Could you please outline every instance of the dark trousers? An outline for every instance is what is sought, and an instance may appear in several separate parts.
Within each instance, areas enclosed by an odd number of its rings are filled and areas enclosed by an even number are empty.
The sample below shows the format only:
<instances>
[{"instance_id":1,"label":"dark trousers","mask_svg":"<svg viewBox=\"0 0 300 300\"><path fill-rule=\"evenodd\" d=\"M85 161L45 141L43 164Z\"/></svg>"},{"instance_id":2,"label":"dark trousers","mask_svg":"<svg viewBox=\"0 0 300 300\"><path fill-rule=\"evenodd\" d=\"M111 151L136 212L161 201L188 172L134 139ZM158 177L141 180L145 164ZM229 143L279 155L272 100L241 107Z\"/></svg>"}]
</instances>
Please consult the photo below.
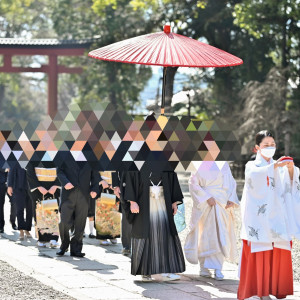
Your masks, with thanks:
<instances>
[{"instance_id":1,"label":"dark trousers","mask_svg":"<svg viewBox=\"0 0 300 300\"><path fill-rule=\"evenodd\" d=\"M85 198L81 191L77 188L73 188L70 193L67 199L62 199L61 206L60 205L61 219L59 225L60 236L62 241L60 249L64 251L70 246L70 251L74 253L75 252L81 252L83 243L83 235L85 227L89 204L88 199ZM74 226L74 230L70 241L69 231L72 226Z\"/></svg>"},{"instance_id":2,"label":"dark trousers","mask_svg":"<svg viewBox=\"0 0 300 300\"><path fill-rule=\"evenodd\" d=\"M130 250L131 248L131 234L132 226L128 221L126 217L125 213L122 205L122 213L121 234L121 240L123 248Z\"/></svg>"},{"instance_id":3,"label":"dark trousers","mask_svg":"<svg viewBox=\"0 0 300 300\"><path fill-rule=\"evenodd\" d=\"M12 202L14 202L16 206L17 217L18 225L18 230L25 230L30 231L32 226L33 208L31 197L29 195L27 190L21 189L14 189L13 191ZM26 220L24 217L24 209L26 212Z\"/></svg>"},{"instance_id":4,"label":"dark trousers","mask_svg":"<svg viewBox=\"0 0 300 300\"><path fill-rule=\"evenodd\" d=\"M0 186L0 229L3 229L5 223L4 216L4 207L6 191L6 185L5 183L1 183Z\"/></svg>"},{"instance_id":5,"label":"dark trousers","mask_svg":"<svg viewBox=\"0 0 300 300\"><path fill-rule=\"evenodd\" d=\"M12 226L16 225L16 221L17 215L16 205L15 203L12 199L12 197L8 196L10 200L11 207L10 212L10 222L12 225Z\"/></svg>"}]
</instances>

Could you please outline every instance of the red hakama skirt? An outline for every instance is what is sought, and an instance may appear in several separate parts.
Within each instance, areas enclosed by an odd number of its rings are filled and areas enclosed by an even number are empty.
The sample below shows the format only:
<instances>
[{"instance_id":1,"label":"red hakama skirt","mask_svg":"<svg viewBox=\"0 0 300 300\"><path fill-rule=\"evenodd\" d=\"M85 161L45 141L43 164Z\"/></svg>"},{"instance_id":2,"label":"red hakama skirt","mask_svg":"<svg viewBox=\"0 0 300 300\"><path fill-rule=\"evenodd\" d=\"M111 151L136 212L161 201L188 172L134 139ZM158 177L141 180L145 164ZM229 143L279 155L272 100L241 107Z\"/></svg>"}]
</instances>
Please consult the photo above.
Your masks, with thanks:
<instances>
[{"instance_id":1,"label":"red hakama skirt","mask_svg":"<svg viewBox=\"0 0 300 300\"><path fill-rule=\"evenodd\" d=\"M240 279L237 296L239 300L249 298L253 296L257 296L261 297L271 295L275 296L278 299L284 299L288 295L293 295L293 275L291 251L277 248L273 248L273 250L251 253L251 244L248 245L248 241L243 240L243 247L241 260Z\"/></svg>"}]
</instances>

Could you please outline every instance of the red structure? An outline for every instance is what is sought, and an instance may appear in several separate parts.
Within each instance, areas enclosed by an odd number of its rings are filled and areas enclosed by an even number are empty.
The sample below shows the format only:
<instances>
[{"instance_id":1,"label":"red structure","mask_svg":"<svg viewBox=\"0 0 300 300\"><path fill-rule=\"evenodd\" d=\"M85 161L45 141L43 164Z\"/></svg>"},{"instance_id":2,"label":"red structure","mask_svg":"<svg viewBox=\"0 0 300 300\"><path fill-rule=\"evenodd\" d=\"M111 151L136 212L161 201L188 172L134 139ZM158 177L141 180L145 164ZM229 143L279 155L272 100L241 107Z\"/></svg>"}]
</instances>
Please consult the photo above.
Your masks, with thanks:
<instances>
[{"instance_id":1,"label":"red structure","mask_svg":"<svg viewBox=\"0 0 300 300\"><path fill-rule=\"evenodd\" d=\"M36 72L48 73L48 114L53 118L57 110L58 73L78 74L82 72L82 67L69 67L58 64L58 56L82 56L86 48L90 46L93 40L68 40L46 39L30 39L32 40L18 39L4 38L0 40L0 53L3 57L3 64L0 68L0 72L7 73ZM14 67L12 64L12 57L21 55L31 56L36 55L48 56L48 64L37 68L29 67Z\"/></svg>"}]
</instances>

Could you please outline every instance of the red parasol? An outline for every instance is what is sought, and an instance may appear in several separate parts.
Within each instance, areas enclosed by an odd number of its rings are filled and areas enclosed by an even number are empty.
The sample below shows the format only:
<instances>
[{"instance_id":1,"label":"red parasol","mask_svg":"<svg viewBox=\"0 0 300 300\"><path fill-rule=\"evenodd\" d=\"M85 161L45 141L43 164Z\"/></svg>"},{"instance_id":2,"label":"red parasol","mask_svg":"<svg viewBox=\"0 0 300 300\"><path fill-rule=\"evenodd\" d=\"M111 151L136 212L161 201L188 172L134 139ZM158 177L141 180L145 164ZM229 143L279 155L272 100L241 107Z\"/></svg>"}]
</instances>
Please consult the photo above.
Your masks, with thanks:
<instances>
[{"instance_id":1,"label":"red parasol","mask_svg":"<svg viewBox=\"0 0 300 300\"><path fill-rule=\"evenodd\" d=\"M178 34L172 33L169 25L164 25L164 31L140 36L125 40L91 51L88 56L101 60L112 61L125 63L164 66L163 79L162 115L164 111L164 104L166 72L166 67L221 67L236 66L243 63L242 59L217 48L193 39Z\"/></svg>"}]
</instances>

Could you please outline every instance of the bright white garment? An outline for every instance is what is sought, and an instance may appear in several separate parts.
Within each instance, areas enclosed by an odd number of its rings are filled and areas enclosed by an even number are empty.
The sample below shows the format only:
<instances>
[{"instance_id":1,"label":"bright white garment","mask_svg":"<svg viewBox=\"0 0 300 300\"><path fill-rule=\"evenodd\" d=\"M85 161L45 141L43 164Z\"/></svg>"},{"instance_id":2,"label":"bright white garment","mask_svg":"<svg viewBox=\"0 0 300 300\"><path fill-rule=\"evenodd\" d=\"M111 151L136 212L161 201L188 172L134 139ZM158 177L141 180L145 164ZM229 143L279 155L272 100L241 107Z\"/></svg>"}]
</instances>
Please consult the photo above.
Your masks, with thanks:
<instances>
[{"instance_id":1,"label":"bright white garment","mask_svg":"<svg viewBox=\"0 0 300 300\"><path fill-rule=\"evenodd\" d=\"M294 167L293 179L291 181L287 167L282 168L278 168L279 174L281 180L283 192L284 202L287 211L288 221L289 230L291 235L299 240L300 240L300 192L299 171L299 167Z\"/></svg>"},{"instance_id":2,"label":"bright white garment","mask_svg":"<svg viewBox=\"0 0 300 300\"><path fill-rule=\"evenodd\" d=\"M275 163L272 159L268 163L258 152L255 161L250 161L246 164L245 177L245 184L241 203L242 221L241 238L251 242L251 252L256 252L270 250L274 247L284 249L290 250L290 242L293 236L299 237L299 222L296 216L300 214L299 192L300 188L299 179L299 169L294 167L294 179L291 183L287 167L273 169Z\"/></svg>"},{"instance_id":3,"label":"bright white garment","mask_svg":"<svg viewBox=\"0 0 300 300\"><path fill-rule=\"evenodd\" d=\"M229 200L239 206L239 202L236 193L236 183L231 173L228 163L225 163L221 170L207 171L199 170L190 177L189 188L193 201L193 205L190 226L190 230L187 236L184 249L187 260L191 263L196 264L201 260L205 267L219 269L222 264L225 257L234 262L237 256L236 247L236 240L234 231L233 216L233 208L224 209ZM217 205L212 207L208 205L207 200L212 197L216 199Z\"/></svg>"}]
</instances>

